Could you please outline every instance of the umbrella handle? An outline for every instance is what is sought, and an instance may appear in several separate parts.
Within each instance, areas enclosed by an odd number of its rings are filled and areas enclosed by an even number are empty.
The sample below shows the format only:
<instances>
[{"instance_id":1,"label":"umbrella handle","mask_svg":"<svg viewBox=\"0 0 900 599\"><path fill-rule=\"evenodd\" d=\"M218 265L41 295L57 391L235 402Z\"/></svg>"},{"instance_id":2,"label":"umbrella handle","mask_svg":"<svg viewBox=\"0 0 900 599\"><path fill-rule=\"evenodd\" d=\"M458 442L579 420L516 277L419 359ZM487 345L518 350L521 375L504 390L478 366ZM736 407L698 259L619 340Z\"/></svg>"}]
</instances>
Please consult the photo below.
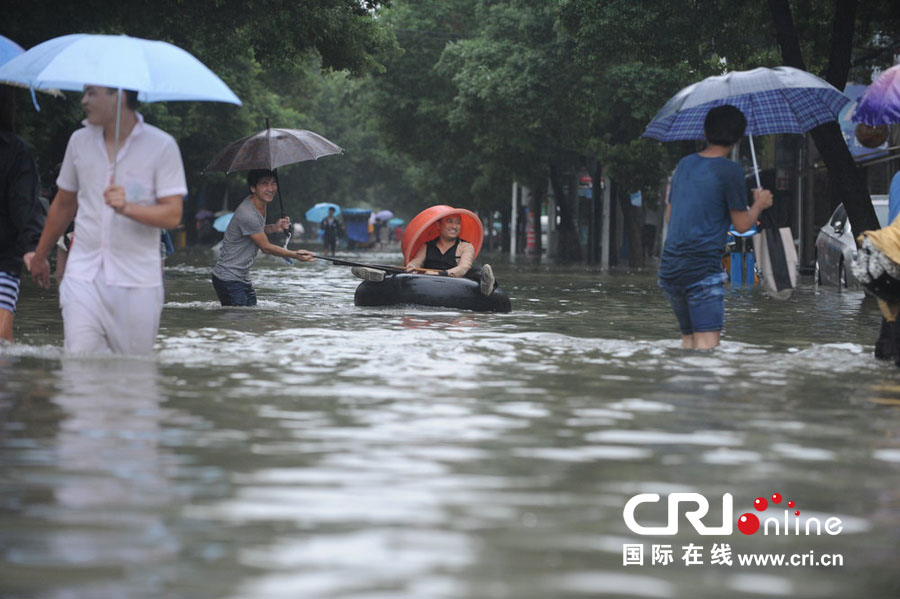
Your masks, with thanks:
<instances>
[{"instance_id":1,"label":"umbrella handle","mask_svg":"<svg viewBox=\"0 0 900 599\"><path fill-rule=\"evenodd\" d=\"M284 218L286 215L284 208L282 197L280 191L280 181L278 177L277 169L271 169L274 175L277 188L276 189L276 195L278 199L279 203L280 211L280 218ZM267 129L268 132L268 126Z\"/></svg>"},{"instance_id":2,"label":"umbrella handle","mask_svg":"<svg viewBox=\"0 0 900 599\"><path fill-rule=\"evenodd\" d=\"M285 236L285 240L283 245L283 249L287 249L287 247L291 238L291 233L290 228L283 229ZM282 257L282 258L286 264L293 264L294 260L286 257ZM282 219L285 215L282 212Z\"/></svg>"},{"instance_id":3,"label":"umbrella handle","mask_svg":"<svg viewBox=\"0 0 900 599\"><path fill-rule=\"evenodd\" d=\"M276 192L279 201L280 211L280 218L284 218L287 216L285 212L283 202L280 191L280 182L277 173L277 169L272 169L273 173L274 173L277 187ZM283 229L286 237L283 247L286 250L291 237L290 227ZM289 258L283 257L284 262L287 264L293 264L293 260ZM268 124L268 119L266 119L267 133L269 129Z\"/></svg>"},{"instance_id":4,"label":"umbrella handle","mask_svg":"<svg viewBox=\"0 0 900 599\"><path fill-rule=\"evenodd\" d=\"M753 167L756 183L757 188L760 189L762 188L759 175L759 171L752 134L748 134L753 164Z\"/></svg>"},{"instance_id":5,"label":"umbrella handle","mask_svg":"<svg viewBox=\"0 0 900 599\"><path fill-rule=\"evenodd\" d=\"M119 143L121 112L122 89L118 87L117 96L117 102L116 119L114 133L114 145L113 168L110 183L114 185L116 182L117 158Z\"/></svg>"}]
</instances>

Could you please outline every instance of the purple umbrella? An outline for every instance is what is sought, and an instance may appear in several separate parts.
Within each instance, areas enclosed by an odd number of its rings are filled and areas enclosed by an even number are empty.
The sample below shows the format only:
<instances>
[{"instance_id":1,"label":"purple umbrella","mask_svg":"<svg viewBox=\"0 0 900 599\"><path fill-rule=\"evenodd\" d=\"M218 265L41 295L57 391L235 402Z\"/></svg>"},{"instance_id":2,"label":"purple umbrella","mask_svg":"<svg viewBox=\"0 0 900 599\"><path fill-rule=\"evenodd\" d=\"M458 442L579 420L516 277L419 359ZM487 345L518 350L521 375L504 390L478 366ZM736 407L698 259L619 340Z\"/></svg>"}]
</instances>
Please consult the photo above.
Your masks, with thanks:
<instances>
[{"instance_id":1,"label":"purple umbrella","mask_svg":"<svg viewBox=\"0 0 900 599\"><path fill-rule=\"evenodd\" d=\"M860 99L852 118L854 122L874 126L900 123L900 65L895 65L882 73L866 90Z\"/></svg>"}]
</instances>

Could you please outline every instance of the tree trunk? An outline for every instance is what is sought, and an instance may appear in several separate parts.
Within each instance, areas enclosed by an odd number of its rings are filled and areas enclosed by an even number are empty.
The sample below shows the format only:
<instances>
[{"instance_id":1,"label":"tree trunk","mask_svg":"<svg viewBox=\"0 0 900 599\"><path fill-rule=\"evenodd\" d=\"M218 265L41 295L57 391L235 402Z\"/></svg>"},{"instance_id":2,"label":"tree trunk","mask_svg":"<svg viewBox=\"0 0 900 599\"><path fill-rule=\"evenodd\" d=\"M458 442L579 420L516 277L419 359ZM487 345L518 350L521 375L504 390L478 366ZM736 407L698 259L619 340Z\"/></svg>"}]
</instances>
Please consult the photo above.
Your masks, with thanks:
<instances>
[{"instance_id":1,"label":"tree trunk","mask_svg":"<svg viewBox=\"0 0 900 599\"><path fill-rule=\"evenodd\" d=\"M844 140L839 125L834 121L811 129L810 134L827 168L827 172L834 205L842 200L853 229L858 232L879 228L866 184ZM857 0L836 0L833 21L831 48L826 76L827 82L842 90L846 85L849 70ZM806 70L788 0L768 0L773 16L777 38L785 65Z\"/></svg>"},{"instance_id":2,"label":"tree trunk","mask_svg":"<svg viewBox=\"0 0 900 599\"><path fill-rule=\"evenodd\" d=\"M550 166L550 173L551 185L556 198L559 221L558 230L558 259L563 262L578 262L581 258L580 245L578 241L574 217L574 208L573 203L568 194L566 194L562 179L563 173L552 160ZM570 192L572 186L570 182Z\"/></svg>"},{"instance_id":3,"label":"tree trunk","mask_svg":"<svg viewBox=\"0 0 900 599\"><path fill-rule=\"evenodd\" d=\"M629 266L636 268L643 268L645 264L644 257L642 233L643 221L643 208L631 205L630 195L627 191L623 193L617 194L620 206L623 212L624 228L624 233L628 237L630 250L629 261Z\"/></svg>"},{"instance_id":4,"label":"tree trunk","mask_svg":"<svg viewBox=\"0 0 900 599\"><path fill-rule=\"evenodd\" d=\"M511 246L511 208L505 208L501 210L501 250L505 253L509 253Z\"/></svg>"},{"instance_id":5,"label":"tree trunk","mask_svg":"<svg viewBox=\"0 0 900 599\"><path fill-rule=\"evenodd\" d=\"M609 263L611 267L619 265L620 259L620 254L621 240L618 233L618 204L617 199L620 188L619 184L615 181L611 179L609 182L610 186L610 204L609 202L610 214L609 245Z\"/></svg>"},{"instance_id":6,"label":"tree trunk","mask_svg":"<svg viewBox=\"0 0 900 599\"><path fill-rule=\"evenodd\" d=\"M589 264L596 264L600 262L601 254L602 232L601 234L602 222L602 199L603 192L601 187L602 181L602 164L595 158L589 159L589 170L592 180L591 209L589 234L588 241L587 260Z\"/></svg>"},{"instance_id":7,"label":"tree trunk","mask_svg":"<svg viewBox=\"0 0 900 599\"><path fill-rule=\"evenodd\" d=\"M539 262L542 256L541 221L541 213L546 187L546 181L540 182L535 186L531 187L532 192L530 197L529 210L533 215L534 221L534 226L535 244L533 252L533 257L534 261Z\"/></svg>"}]
</instances>

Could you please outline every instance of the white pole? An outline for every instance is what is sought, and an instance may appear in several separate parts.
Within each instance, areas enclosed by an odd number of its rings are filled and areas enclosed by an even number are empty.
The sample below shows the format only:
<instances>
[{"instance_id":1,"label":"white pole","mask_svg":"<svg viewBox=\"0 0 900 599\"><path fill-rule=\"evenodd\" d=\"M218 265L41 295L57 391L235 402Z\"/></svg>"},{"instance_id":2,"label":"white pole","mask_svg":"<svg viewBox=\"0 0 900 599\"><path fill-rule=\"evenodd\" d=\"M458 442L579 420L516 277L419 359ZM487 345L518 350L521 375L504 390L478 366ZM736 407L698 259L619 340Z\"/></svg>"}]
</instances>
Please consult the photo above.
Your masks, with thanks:
<instances>
[{"instance_id":1,"label":"white pole","mask_svg":"<svg viewBox=\"0 0 900 599\"><path fill-rule=\"evenodd\" d=\"M805 255L806 237L804 227L805 223L804 214L803 189L803 170L804 154L805 146L798 144L796 168L796 189L795 193L796 197L797 217L797 229L799 236L799 251L801 259L801 265ZM804 145L807 137L804 136Z\"/></svg>"},{"instance_id":2,"label":"white pole","mask_svg":"<svg viewBox=\"0 0 900 599\"><path fill-rule=\"evenodd\" d=\"M756 188L761 189L760 177L759 176L759 171L752 134L748 134L753 164L753 168L756 182Z\"/></svg>"},{"instance_id":3,"label":"white pole","mask_svg":"<svg viewBox=\"0 0 900 599\"><path fill-rule=\"evenodd\" d=\"M510 224L510 258L515 261L516 253L517 225L517 215L518 211L517 200L517 182L512 182L512 204Z\"/></svg>"},{"instance_id":4,"label":"white pole","mask_svg":"<svg viewBox=\"0 0 900 599\"><path fill-rule=\"evenodd\" d=\"M601 270L605 271L609 269L610 247L610 219L611 197L610 182L607 177L602 177L603 189L602 212L601 230L600 232L601 238Z\"/></svg>"},{"instance_id":5,"label":"white pole","mask_svg":"<svg viewBox=\"0 0 900 599\"><path fill-rule=\"evenodd\" d=\"M557 241L558 237L557 230L557 224L558 204L555 197L552 192L552 186L548 178L546 185L545 197L548 198L548 228L547 235L547 257L555 257L557 254Z\"/></svg>"}]
</instances>

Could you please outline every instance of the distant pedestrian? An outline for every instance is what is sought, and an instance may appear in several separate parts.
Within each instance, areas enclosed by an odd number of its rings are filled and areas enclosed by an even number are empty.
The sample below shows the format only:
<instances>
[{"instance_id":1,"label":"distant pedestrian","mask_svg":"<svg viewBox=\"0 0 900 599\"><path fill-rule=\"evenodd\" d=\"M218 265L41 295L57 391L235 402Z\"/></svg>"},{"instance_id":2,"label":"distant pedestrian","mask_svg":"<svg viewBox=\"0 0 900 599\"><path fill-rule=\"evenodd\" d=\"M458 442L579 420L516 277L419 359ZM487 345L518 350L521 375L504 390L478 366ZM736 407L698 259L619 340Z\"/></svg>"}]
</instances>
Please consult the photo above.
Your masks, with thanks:
<instances>
[{"instance_id":1,"label":"distant pedestrian","mask_svg":"<svg viewBox=\"0 0 900 599\"><path fill-rule=\"evenodd\" d=\"M770 190L753 189L754 203L748 208L743 167L727 158L732 148L743 136L746 126L745 116L735 106L725 105L710 109L704 125L708 146L700 152L685 157L680 161L672 178L668 210L668 232L659 267L659 284L674 310L681 331L683 348L710 349L719 345L721 330L724 324L724 286L726 275L722 267L722 257L730 225L742 234L756 224L761 212L773 204Z\"/></svg>"},{"instance_id":2,"label":"distant pedestrian","mask_svg":"<svg viewBox=\"0 0 900 599\"><path fill-rule=\"evenodd\" d=\"M336 245L338 236L342 234L344 229L343 224L335 217L335 207L328 207L328 216L321 221L320 228L323 233L323 241L327 252L331 255L335 255L336 251Z\"/></svg>"}]
</instances>

